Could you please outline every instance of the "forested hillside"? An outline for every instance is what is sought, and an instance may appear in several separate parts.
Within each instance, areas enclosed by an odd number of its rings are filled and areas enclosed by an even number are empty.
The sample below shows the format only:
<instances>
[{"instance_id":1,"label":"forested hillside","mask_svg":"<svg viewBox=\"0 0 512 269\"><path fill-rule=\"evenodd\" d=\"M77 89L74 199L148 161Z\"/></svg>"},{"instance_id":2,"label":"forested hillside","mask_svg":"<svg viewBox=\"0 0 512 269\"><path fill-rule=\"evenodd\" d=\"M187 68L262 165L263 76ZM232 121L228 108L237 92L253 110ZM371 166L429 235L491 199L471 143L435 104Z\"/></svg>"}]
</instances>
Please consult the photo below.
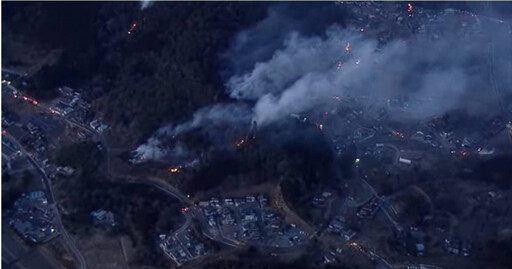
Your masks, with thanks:
<instances>
[{"instance_id":1,"label":"forested hillside","mask_svg":"<svg viewBox=\"0 0 512 269\"><path fill-rule=\"evenodd\" d=\"M4 65L33 66L35 62L22 62L19 55L27 52L13 49L21 42L35 52L60 50L60 56L44 65L35 74L29 89L34 96L44 99L55 97L55 87L67 85L81 89L93 103L96 110L112 128L121 143L131 146L138 143L163 123L182 121L198 108L225 98L222 82L219 77L218 54L226 49L232 37L240 30L265 16L266 3L159 2L141 11L138 2L82 3L68 3L61 5L50 3L17 3L6 8L3 20L5 32L3 44ZM129 35L128 31L133 24L137 24Z\"/></svg>"}]
</instances>

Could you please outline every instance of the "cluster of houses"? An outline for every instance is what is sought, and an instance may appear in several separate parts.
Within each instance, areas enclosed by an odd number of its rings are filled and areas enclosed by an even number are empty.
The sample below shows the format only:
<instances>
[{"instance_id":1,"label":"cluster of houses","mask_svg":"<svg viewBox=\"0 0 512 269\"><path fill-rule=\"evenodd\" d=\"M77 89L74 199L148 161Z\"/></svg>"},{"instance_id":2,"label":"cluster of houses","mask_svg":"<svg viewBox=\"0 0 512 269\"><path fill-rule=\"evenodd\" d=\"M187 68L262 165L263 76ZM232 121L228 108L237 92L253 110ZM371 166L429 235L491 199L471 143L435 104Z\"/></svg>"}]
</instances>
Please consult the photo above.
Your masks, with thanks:
<instances>
[{"instance_id":1,"label":"cluster of houses","mask_svg":"<svg viewBox=\"0 0 512 269\"><path fill-rule=\"evenodd\" d=\"M29 122L24 126L29 134L22 138L20 142L23 144L24 148L28 151L33 152L35 158L44 163L47 159L45 153L47 149L48 141L45 134L41 128L37 126L30 122Z\"/></svg>"},{"instance_id":2,"label":"cluster of houses","mask_svg":"<svg viewBox=\"0 0 512 269\"><path fill-rule=\"evenodd\" d=\"M2 139L2 174L7 173L7 174L11 173L13 165L13 164L23 156L22 152L9 140L7 139Z\"/></svg>"},{"instance_id":3,"label":"cluster of houses","mask_svg":"<svg viewBox=\"0 0 512 269\"><path fill-rule=\"evenodd\" d=\"M99 120L98 119L94 119L96 120L91 121L89 125L90 125L91 129L92 128L99 133L101 133L106 130L108 126Z\"/></svg>"},{"instance_id":4,"label":"cluster of houses","mask_svg":"<svg viewBox=\"0 0 512 269\"><path fill-rule=\"evenodd\" d=\"M88 123L91 128L100 133L107 129L107 125L103 123L97 119L91 119L90 109L91 105L82 98L80 93L69 87L66 86L58 88L59 95L60 94L59 98L55 99L51 108L50 109L51 112L64 116L70 119L80 123Z\"/></svg>"},{"instance_id":5,"label":"cluster of houses","mask_svg":"<svg viewBox=\"0 0 512 269\"><path fill-rule=\"evenodd\" d=\"M428 122L427 126L435 132L439 134L439 146L448 150L453 154L457 153L464 157L473 152L481 156L491 155L494 154L495 150L491 145L487 145L487 140L496 135L505 129L507 125L503 119L498 116L485 119L479 119L477 123L470 126L465 126L463 122L476 122L473 120L465 120L457 115L453 115L450 117L446 115L444 116L434 118ZM417 140L421 139L422 131L419 131L415 136ZM432 135L429 135L429 137L432 142Z\"/></svg>"},{"instance_id":6,"label":"cluster of houses","mask_svg":"<svg viewBox=\"0 0 512 269\"><path fill-rule=\"evenodd\" d=\"M395 226L395 237L398 241L400 246L409 254L412 254L416 256L424 256L426 249L425 242L426 234L424 230L418 227L411 226L407 229L401 226Z\"/></svg>"},{"instance_id":7,"label":"cluster of houses","mask_svg":"<svg viewBox=\"0 0 512 269\"><path fill-rule=\"evenodd\" d=\"M358 212L356 214L359 218L366 219L370 219L374 217L380 206L378 200L374 195L369 201L359 208Z\"/></svg>"},{"instance_id":8,"label":"cluster of houses","mask_svg":"<svg viewBox=\"0 0 512 269\"><path fill-rule=\"evenodd\" d=\"M85 122L88 113L91 106L82 98L80 93L71 88L65 86L57 89L60 95L59 98L54 100L52 108L52 112L59 114L63 116L71 116L80 122Z\"/></svg>"},{"instance_id":9,"label":"cluster of houses","mask_svg":"<svg viewBox=\"0 0 512 269\"><path fill-rule=\"evenodd\" d=\"M169 235L163 234L159 235L159 245L166 255L170 258L179 266L191 260L193 260L203 256L207 254L208 252L205 245L191 235L190 231L182 232L184 233Z\"/></svg>"},{"instance_id":10,"label":"cluster of houses","mask_svg":"<svg viewBox=\"0 0 512 269\"><path fill-rule=\"evenodd\" d=\"M276 213L272 211L269 205L267 197L263 195L248 195L243 197L221 199L211 197L210 201L203 201L198 204L207 225L212 234L220 234L224 239L235 241L241 244L249 243L258 246L268 246L278 248L283 248L295 246L305 242L305 233L297 228L295 224L286 224L281 221Z\"/></svg>"},{"instance_id":11,"label":"cluster of houses","mask_svg":"<svg viewBox=\"0 0 512 269\"><path fill-rule=\"evenodd\" d=\"M471 243L466 241L462 241L458 239L450 239L448 238L444 240L443 249L445 253L449 254L458 255L466 257L470 256L472 252L472 245Z\"/></svg>"},{"instance_id":12,"label":"cluster of houses","mask_svg":"<svg viewBox=\"0 0 512 269\"><path fill-rule=\"evenodd\" d=\"M346 222L346 220L344 216L337 216L332 219L327 228L327 231L330 233L339 235L342 238L347 241L349 241L356 235L356 231L353 230L347 227Z\"/></svg>"},{"instance_id":13,"label":"cluster of houses","mask_svg":"<svg viewBox=\"0 0 512 269\"><path fill-rule=\"evenodd\" d=\"M23 238L29 242L36 243L46 242L55 237L59 234L53 223L54 217L54 213L49 205L44 192L42 191L33 191L35 192L25 193L17 200L15 202L12 209L8 214L9 222L9 226L19 234Z\"/></svg>"}]
</instances>

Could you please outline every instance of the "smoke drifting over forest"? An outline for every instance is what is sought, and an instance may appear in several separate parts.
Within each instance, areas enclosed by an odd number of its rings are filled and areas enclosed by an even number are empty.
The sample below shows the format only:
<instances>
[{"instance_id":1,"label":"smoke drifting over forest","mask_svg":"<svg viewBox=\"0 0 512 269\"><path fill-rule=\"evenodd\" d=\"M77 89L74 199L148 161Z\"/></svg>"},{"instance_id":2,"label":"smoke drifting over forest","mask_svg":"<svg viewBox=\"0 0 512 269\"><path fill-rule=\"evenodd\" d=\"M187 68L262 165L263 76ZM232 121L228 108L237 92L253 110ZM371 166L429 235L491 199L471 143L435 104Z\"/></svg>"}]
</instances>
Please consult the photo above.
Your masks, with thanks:
<instances>
[{"instance_id":1,"label":"smoke drifting over forest","mask_svg":"<svg viewBox=\"0 0 512 269\"><path fill-rule=\"evenodd\" d=\"M391 115L400 121L417 121L456 109L463 109L473 114L489 113L500 101L500 96L490 89L489 58L509 54L510 34L505 35L503 29L490 27L481 38L465 40L463 32L458 27L447 22L445 31L438 40L427 42L413 37L397 38L380 45L376 37L345 27L342 22L344 14L341 8L332 5L320 23L314 20L318 17L305 11L296 11L292 14L277 4L269 9L267 18L252 27L239 33L230 47L220 58L228 67L221 72L227 76L225 85L227 93L233 100L233 104L219 104L198 110L190 121L176 126L165 126L136 151L146 158L160 158L166 155L166 150L159 148L160 141L156 137L163 135L175 135L196 128L208 128L219 123L231 125L249 124L252 118L261 126L270 125L289 117L291 113L301 113L323 105L335 96L366 97L379 107L386 107L388 99L399 98L408 100L414 107L405 114L391 111ZM504 66L509 61L496 59L492 68L495 76L506 77L506 72L510 72L510 66ZM512 89L499 88L507 96ZM298 21L297 16L304 18Z\"/></svg>"}]
</instances>

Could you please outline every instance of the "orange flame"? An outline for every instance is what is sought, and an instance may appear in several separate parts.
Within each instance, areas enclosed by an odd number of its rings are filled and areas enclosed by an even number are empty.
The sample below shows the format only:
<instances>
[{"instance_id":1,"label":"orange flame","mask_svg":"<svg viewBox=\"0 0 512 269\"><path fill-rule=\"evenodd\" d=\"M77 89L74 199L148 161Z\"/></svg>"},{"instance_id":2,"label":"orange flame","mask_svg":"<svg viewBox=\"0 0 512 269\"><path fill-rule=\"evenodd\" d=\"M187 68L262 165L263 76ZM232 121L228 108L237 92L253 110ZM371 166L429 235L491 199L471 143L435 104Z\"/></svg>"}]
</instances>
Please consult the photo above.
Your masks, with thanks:
<instances>
[{"instance_id":1,"label":"orange flame","mask_svg":"<svg viewBox=\"0 0 512 269\"><path fill-rule=\"evenodd\" d=\"M179 173L179 167L175 166L170 166L168 169L169 172L174 173Z\"/></svg>"}]
</instances>

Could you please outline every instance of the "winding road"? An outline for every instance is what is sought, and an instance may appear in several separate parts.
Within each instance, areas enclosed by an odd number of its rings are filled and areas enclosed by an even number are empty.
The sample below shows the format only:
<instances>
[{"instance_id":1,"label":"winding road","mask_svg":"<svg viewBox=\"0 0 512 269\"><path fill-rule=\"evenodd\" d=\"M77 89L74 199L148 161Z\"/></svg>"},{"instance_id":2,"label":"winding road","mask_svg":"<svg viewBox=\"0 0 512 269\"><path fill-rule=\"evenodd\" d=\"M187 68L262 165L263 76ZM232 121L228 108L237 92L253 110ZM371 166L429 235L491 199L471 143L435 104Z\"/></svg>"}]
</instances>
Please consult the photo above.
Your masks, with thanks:
<instances>
[{"instance_id":1,"label":"winding road","mask_svg":"<svg viewBox=\"0 0 512 269\"><path fill-rule=\"evenodd\" d=\"M56 205L53 193L49 179L45 172L33 158L17 140L9 134L3 134L4 138L8 139L15 144L20 151L27 157L29 161L39 173L46 187L48 199L50 205L56 214L55 215L56 225L57 229L63 236L66 243L66 246L71 254L73 255L75 263L79 269L86 269L86 264L85 259L78 249L75 243L64 227L61 219L60 214Z\"/></svg>"}]
</instances>

